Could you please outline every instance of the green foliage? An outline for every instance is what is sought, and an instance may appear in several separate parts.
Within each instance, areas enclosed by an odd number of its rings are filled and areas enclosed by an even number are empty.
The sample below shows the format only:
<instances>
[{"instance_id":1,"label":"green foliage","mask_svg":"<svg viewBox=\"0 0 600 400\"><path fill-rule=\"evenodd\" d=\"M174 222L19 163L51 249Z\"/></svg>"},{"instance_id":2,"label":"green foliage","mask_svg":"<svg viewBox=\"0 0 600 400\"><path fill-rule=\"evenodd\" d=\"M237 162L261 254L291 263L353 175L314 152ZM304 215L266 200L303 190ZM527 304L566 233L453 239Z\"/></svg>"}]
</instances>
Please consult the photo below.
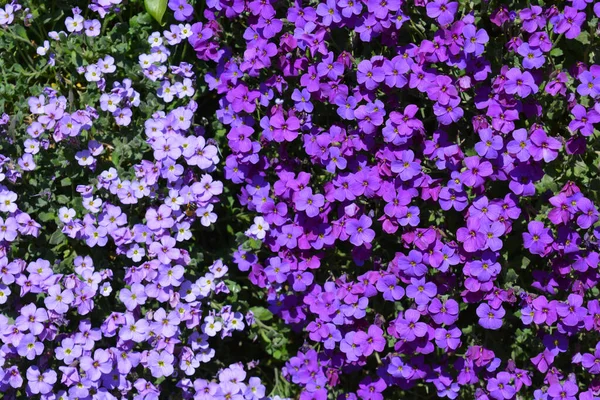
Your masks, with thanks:
<instances>
[{"instance_id":1,"label":"green foliage","mask_svg":"<svg viewBox=\"0 0 600 400\"><path fill-rule=\"evenodd\" d=\"M165 13L167 6L167 0L144 0L145 10L160 24L162 24L162 19Z\"/></svg>"}]
</instances>

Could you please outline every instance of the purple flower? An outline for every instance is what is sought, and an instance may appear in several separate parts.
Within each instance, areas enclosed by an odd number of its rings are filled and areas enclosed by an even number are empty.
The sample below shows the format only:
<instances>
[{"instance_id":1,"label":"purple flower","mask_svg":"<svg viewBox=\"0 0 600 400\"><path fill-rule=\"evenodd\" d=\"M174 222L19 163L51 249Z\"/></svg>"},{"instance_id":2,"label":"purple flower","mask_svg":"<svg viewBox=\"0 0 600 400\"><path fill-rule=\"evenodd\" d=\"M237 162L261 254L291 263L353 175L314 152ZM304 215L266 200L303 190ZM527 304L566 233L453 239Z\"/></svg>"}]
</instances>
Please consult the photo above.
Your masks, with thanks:
<instances>
[{"instance_id":1,"label":"purple flower","mask_svg":"<svg viewBox=\"0 0 600 400\"><path fill-rule=\"evenodd\" d=\"M550 235L550 230L547 228L545 228L543 223L539 221L531 221L528 225L528 231L522 234L524 243L524 247L529 250L532 254L536 254L540 255L544 254L546 247L550 245L553 241L553 239Z\"/></svg>"},{"instance_id":2,"label":"purple flower","mask_svg":"<svg viewBox=\"0 0 600 400\"><path fill-rule=\"evenodd\" d=\"M281 112L279 112L272 116L270 120L270 124L274 129L273 134L273 138L278 142L288 141L289 142L293 141L298 135L298 131L300 127L300 124L298 118L291 116L286 119Z\"/></svg>"},{"instance_id":3,"label":"purple flower","mask_svg":"<svg viewBox=\"0 0 600 400\"><path fill-rule=\"evenodd\" d=\"M471 253L482 250L486 243L487 237L480 230L480 220L475 218L468 218L467 221L467 227L462 227L458 229L457 234L457 238L463 245L464 250Z\"/></svg>"},{"instance_id":4,"label":"purple flower","mask_svg":"<svg viewBox=\"0 0 600 400\"><path fill-rule=\"evenodd\" d=\"M168 5L169 9L174 10L174 16L177 21L185 21L192 16L193 12L193 7L184 0L169 0Z\"/></svg>"},{"instance_id":5,"label":"purple flower","mask_svg":"<svg viewBox=\"0 0 600 400\"><path fill-rule=\"evenodd\" d=\"M365 356L371 355L374 351L381 352L385 348L386 342L385 338L383 336L383 332L380 328L375 325L371 325L368 329L368 332L359 331L355 333L354 339L354 343L360 347L361 353Z\"/></svg>"},{"instance_id":6,"label":"purple flower","mask_svg":"<svg viewBox=\"0 0 600 400\"><path fill-rule=\"evenodd\" d=\"M376 286L378 291L383 292L383 299L394 302L403 298L405 293L404 289L400 286L398 284L397 278L393 275L389 274L382 277L378 280Z\"/></svg>"},{"instance_id":7,"label":"purple flower","mask_svg":"<svg viewBox=\"0 0 600 400\"><path fill-rule=\"evenodd\" d=\"M581 32L581 25L585 22L586 18L586 14L583 12L579 12L575 7L566 6L563 14L554 29L556 33L562 34L564 33L566 38L573 39L577 37Z\"/></svg>"},{"instance_id":8,"label":"purple flower","mask_svg":"<svg viewBox=\"0 0 600 400\"><path fill-rule=\"evenodd\" d=\"M290 263L283 261L278 257L270 258L269 265L265 270L267 277L270 281L281 283L285 282L290 271Z\"/></svg>"},{"instance_id":9,"label":"purple flower","mask_svg":"<svg viewBox=\"0 0 600 400\"><path fill-rule=\"evenodd\" d=\"M531 143L528 137L528 132L524 129L516 129L512 135L514 140L510 141L507 145L507 149L509 153L516 156L520 161L525 162L530 158L529 148L531 147Z\"/></svg>"},{"instance_id":10,"label":"purple flower","mask_svg":"<svg viewBox=\"0 0 600 400\"><path fill-rule=\"evenodd\" d=\"M456 190L446 187L445 187L440 190L439 199L440 207L444 210L449 210L453 208L457 211L462 211L467 207L468 203L468 199L466 193L462 192L457 192Z\"/></svg>"},{"instance_id":11,"label":"purple flower","mask_svg":"<svg viewBox=\"0 0 600 400\"><path fill-rule=\"evenodd\" d=\"M451 299L446 300L443 302L438 299L439 298L434 298L428 306L428 310L431 315L432 319L438 324L442 324L451 325L455 323L458 318L459 310L459 305L455 300Z\"/></svg>"},{"instance_id":12,"label":"purple flower","mask_svg":"<svg viewBox=\"0 0 600 400\"><path fill-rule=\"evenodd\" d=\"M324 26L328 26L333 23L337 23L341 21L341 16L337 8L335 0L327 0L327 3L320 3L317 7L316 11L318 15L322 17L322 22Z\"/></svg>"},{"instance_id":13,"label":"purple flower","mask_svg":"<svg viewBox=\"0 0 600 400\"><path fill-rule=\"evenodd\" d=\"M454 327L448 330L444 328L437 328L434 334L436 345L445 351L452 350L456 350L460 345L461 330L456 327Z\"/></svg>"},{"instance_id":14,"label":"purple flower","mask_svg":"<svg viewBox=\"0 0 600 400\"><path fill-rule=\"evenodd\" d=\"M463 109L459 107L460 103L460 98L453 98L449 100L448 104L444 105L440 104L439 102L434 104L433 109L438 121L443 125L449 125L459 120L463 117L464 113Z\"/></svg>"},{"instance_id":15,"label":"purple flower","mask_svg":"<svg viewBox=\"0 0 600 400\"><path fill-rule=\"evenodd\" d=\"M567 303L558 303L556 308L557 314L561 317L561 321L567 326L577 326L580 321L587 315L587 311L585 307L582 307L583 302L583 298L579 295L575 294L570 294L567 299Z\"/></svg>"},{"instance_id":16,"label":"purple flower","mask_svg":"<svg viewBox=\"0 0 600 400\"><path fill-rule=\"evenodd\" d=\"M484 29L477 29L474 25L470 24L465 26L463 30L463 35L465 40L464 51L468 54L473 53L477 56L481 55L484 51L485 45L489 41L489 37L487 33Z\"/></svg>"},{"instance_id":17,"label":"purple flower","mask_svg":"<svg viewBox=\"0 0 600 400\"><path fill-rule=\"evenodd\" d=\"M543 66L545 62L545 57L540 49L530 47L529 43L524 42L524 43L520 45L517 51L523 58L522 64L524 68L529 69L539 68Z\"/></svg>"},{"instance_id":18,"label":"purple flower","mask_svg":"<svg viewBox=\"0 0 600 400\"><path fill-rule=\"evenodd\" d=\"M147 363L153 377L157 378L169 376L173 373L174 369L173 365L174 359L173 355L166 351L156 352L158 351L150 351Z\"/></svg>"},{"instance_id":19,"label":"purple flower","mask_svg":"<svg viewBox=\"0 0 600 400\"><path fill-rule=\"evenodd\" d=\"M516 392L515 387L510 384L511 378L511 374L507 372L502 371L497 374L496 377L493 377L488 380L486 388L490 393L493 398L497 400L511 399L515 396Z\"/></svg>"},{"instance_id":20,"label":"purple flower","mask_svg":"<svg viewBox=\"0 0 600 400\"><path fill-rule=\"evenodd\" d=\"M411 179L415 176L420 173L421 169L419 162L414 162L414 152L410 150L407 150L402 153L401 159L397 161L393 161L391 167L392 172L397 173L402 181L407 181Z\"/></svg>"},{"instance_id":21,"label":"purple flower","mask_svg":"<svg viewBox=\"0 0 600 400\"><path fill-rule=\"evenodd\" d=\"M453 22L455 13L456 13L459 4L456 2L451 2L448 0L435 0L432 2L427 3L426 9L427 15L431 18L436 18L439 23L443 26L447 25Z\"/></svg>"},{"instance_id":22,"label":"purple flower","mask_svg":"<svg viewBox=\"0 0 600 400\"><path fill-rule=\"evenodd\" d=\"M482 303L477 308L476 312L479 317L479 325L486 329L497 330L501 328L503 322L502 319L505 314L505 310L501 307L495 310L486 303Z\"/></svg>"},{"instance_id":23,"label":"purple flower","mask_svg":"<svg viewBox=\"0 0 600 400\"><path fill-rule=\"evenodd\" d=\"M600 343L598 343L595 348L593 354L587 353L582 354L582 366L588 370L592 374L596 374L600 373Z\"/></svg>"},{"instance_id":24,"label":"purple flower","mask_svg":"<svg viewBox=\"0 0 600 400\"><path fill-rule=\"evenodd\" d=\"M28 382L28 390L33 394L40 394L44 395L49 393L52 391L54 383L57 381L57 376L56 372L52 370L48 370L42 373L35 364L27 369L26 375Z\"/></svg>"},{"instance_id":25,"label":"purple flower","mask_svg":"<svg viewBox=\"0 0 600 400\"><path fill-rule=\"evenodd\" d=\"M369 243L373 240L375 236L375 232L369 228L372 224L372 219L365 215L363 215L358 219L349 219L346 224L346 233L350 236L349 241L356 246L359 246L366 242Z\"/></svg>"},{"instance_id":26,"label":"purple flower","mask_svg":"<svg viewBox=\"0 0 600 400\"><path fill-rule=\"evenodd\" d=\"M598 211L594 205L589 199L585 198L581 198L577 203L577 210L582 213L577 219L577 224L580 228L587 229L593 225L598 221Z\"/></svg>"},{"instance_id":27,"label":"purple flower","mask_svg":"<svg viewBox=\"0 0 600 400\"><path fill-rule=\"evenodd\" d=\"M486 282L498 275L501 269L500 264L490 259L484 259L480 261L473 261L469 263L470 274L475 277L481 282Z\"/></svg>"},{"instance_id":28,"label":"purple flower","mask_svg":"<svg viewBox=\"0 0 600 400\"><path fill-rule=\"evenodd\" d=\"M548 395L552 397L552 400L576 400L576 395L579 390L577 384L568 380L563 383L557 382L552 383L548 389Z\"/></svg>"},{"instance_id":29,"label":"purple flower","mask_svg":"<svg viewBox=\"0 0 600 400\"><path fill-rule=\"evenodd\" d=\"M81 357L79 360L81 369L86 372L86 376L90 378L93 381L97 381L101 378L103 374L107 374L111 372L113 367L109 352L105 350L101 349L97 349L94 353L94 357L86 356Z\"/></svg>"},{"instance_id":30,"label":"purple flower","mask_svg":"<svg viewBox=\"0 0 600 400\"><path fill-rule=\"evenodd\" d=\"M136 309L139 306L145 304L147 297L144 285L138 283L134 283L131 287L131 289L123 288L119 294L119 298L123 303L127 309L131 311Z\"/></svg>"},{"instance_id":31,"label":"purple flower","mask_svg":"<svg viewBox=\"0 0 600 400\"><path fill-rule=\"evenodd\" d=\"M5 240L11 242L15 240L18 234L18 226L17 222L14 217L9 217L5 220L0 217L0 240Z\"/></svg>"},{"instance_id":32,"label":"purple flower","mask_svg":"<svg viewBox=\"0 0 600 400\"><path fill-rule=\"evenodd\" d=\"M573 132L580 131L583 136L592 136L594 129L594 124L600 122L600 114L594 110L587 111L586 108L579 104L576 104L571 111L575 119L569 123L569 129Z\"/></svg>"},{"instance_id":33,"label":"purple flower","mask_svg":"<svg viewBox=\"0 0 600 400\"><path fill-rule=\"evenodd\" d=\"M543 159L546 162L550 162L558 157L558 151L562 146L561 142L555 138L549 137L546 134L542 129L537 129L530 135L531 144L529 151L534 160L539 161Z\"/></svg>"},{"instance_id":34,"label":"purple flower","mask_svg":"<svg viewBox=\"0 0 600 400\"><path fill-rule=\"evenodd\" d=\"M532 93L536 94L538 90L538 86L536 85L532 75L528 71L522 72L517 68L511 68L506 74L506 81L504 84L504 89L507 94L517 94L521 97L524 98L528 96Z\"/></svg>"},{"instance_id":35,"label":"purple flower","mask_svg":"<svg viewBox=\"0 0 600 400\"><path fill-rule=\"evenodd\" d=\"M387 368L387 371L391 376L399 378L409 378L413 373L413 368L409 365L404 363L400 357L393 357L390 363Z\"/></svg>"},{"instance_id":36,"label":"purple flower","mask_svg":"<svg viewBox=\"0 0 600 400\"><path fill-rule=\"evenodd\" d=\"M23 307L20 311L20 316L17 317L15 321L15 326L22 332L29 330L33 335L38 335L42 332L44 328L44 324L42 324L48 320L48 314L46 310L42 308L38 308L32 303Z\"/></svg>"},{"instance_id":37,"label":"purple flower","mask_svg":"<svg viewBox=\"0 0 600 400\"><path fill-rule=\"evenodd\" d=\"M424 278L417 279L415 278L411 278L411 284L407 287L406 292L407 297L414 299L416 304L420 306L427 305L430 301L437 293L437 288L435 284L431 282L426 282Z\"/></svg>"},{"instance_id":38,"label":"purple flower","mask_svg":"<svg viewBox=\"0 0 600 400\"><path fill-rule=\"evenodd\" d=\"M297 210L301 211L305 211L307 216L312 217L316 217L320 212L320 208L324 206L324 196L320 194L313 194L311 188L306 188L297 193L295 197L295 206Z\"/></svg>"},{"instance_id":39,"label":"purple flower","mask_svg":"<svg viewBox=\"0 0 600 400\"><path fill-rule=\"evenodd\" d=\"M364 84L367 89L372 90L377 88L378 84L384 81L385 77L385 70L381 67L376 67L368 60L363 60L358 64L357 71L357 80L359 84Z\"/></svg>"},{"instance_id":40,"label":"purple flower","mask_svg":"<svg viewBox=\"0 0 600 400\"><path fill-rule=\"evenodd\" d=\"M410 342L415 340L418 336L420 338L426 336L428 331L428 326L423 322L418 322L420 318L420 314L417 310L409 309L404 313L404 317L396 319L394 326L399 336L404 339Z\"/></svg>"},{"instance_id":41,"label":"purple flower","mask_svg":"<svg viewBox=\"0 0 600 400\"><path fill-rule=\"evenodd\" d=\"M583 71L578 77L581 83L577 86L577 93L582 96L586 96L597 97L600 93L600 76L595 76L589 71Z\"/></svg>"},{"instance_id":42,"label":"purple flower","mask_svg":"<svg viewBox=\"0 0 600 400\"><path fill-rule=\"evenodd\" d=\"M492 130L490 129L483 129L479 131L479 136L481 141L475 144L475 149L480 157L485 157L489 159L493 159L497 158L499 151L503 148L503 144L502 137L498 135L493 135Z\"/></svg>"},{"instance_id":43,"label":"purple flower","mask_svg":"<svg viewBox=\"0 0 600 400\"><path fill-rule=\"evenodd\" d=\"M17 352L21 357L25 357L29 360L33 360L43 352L44 348L43 343L37 341L35 336L32 334L25 334L22 338L17 348Z\"/></svg>"},{"instance_id":44,"label":"purple flower","mask_svg":"<svg viewBox=\"0 0 600 400\"><path fill-rule=\"evenodd\" d=\"M491 163L487 161L482 162L478 156L472 156L464 158L464 163L467 169L462 172L461 176L462 182L466 185L470 187L476 187L482 185L484 182L484 178L491 175L493 173L493 169Z\"/></svg>"},{"instance_id":45,"label":"purple flower","mask_svg":"<svg viewBox=\"0 0 600 400\"><path fill-rule=\"evenodd\" d=\"M345 354L349 361L356 361L362 355L362 351L359 345L356 344L354 339L357 333L352 331L346 334L340 343L340 350Z\"/></svg>"},{"instance_id":46,"label":"purple flower","mask_svg":"<svg viewBox=\"0 0 600 400\"><path fill-rule=\"evenodd\" d=\"M298 111L303 111L308 113L312 112L314 108L312 103L310 102L311 98L311 95L309 91L305 89L300 90L295 88L291 98L296 102L295 107Z\"/></svg>"}]
</instances>

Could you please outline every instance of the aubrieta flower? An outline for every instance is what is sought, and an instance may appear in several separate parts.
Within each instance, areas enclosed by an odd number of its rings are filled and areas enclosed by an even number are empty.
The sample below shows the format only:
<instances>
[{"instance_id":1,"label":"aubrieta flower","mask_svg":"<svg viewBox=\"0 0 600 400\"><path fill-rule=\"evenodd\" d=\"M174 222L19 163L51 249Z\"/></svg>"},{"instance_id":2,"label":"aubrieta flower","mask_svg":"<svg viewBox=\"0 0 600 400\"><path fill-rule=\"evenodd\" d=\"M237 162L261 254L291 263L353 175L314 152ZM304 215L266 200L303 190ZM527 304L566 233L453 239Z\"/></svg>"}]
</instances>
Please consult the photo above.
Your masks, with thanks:
<instances>
[{"instance_id":1,"label":"aubrieta flower","mask_svg":"<svg viewBox=\"0 0 600 400\"><path fill-rule=\"evenodd\" d=\"M92 1L86 13L75 7L65 21L66 32L52 32L38 52L48 55L48 73L62 81L28 99L25 109L0 119L4 156L0 157L0 340L0 389L9 397L38 395L60 398L160 398L168 394L186 399L263 399L269 390L239 364L228 364L228 336L263 347L285 364L280 373L300 399L324 399L343 392L346 399L379 399L433 394L456 399L467 384L474 398L591 399L598 395L593 377L564 370L566 364L596 374L595 332L600 328L600 307L595 299L600 235L591 164L596 158L595 127L599 111L600 73L593 51L578 60L574 38L592 48L596 43L590 16L600 14L600 6L588 0L526 6L477 4L467 9L455 1L324 1L313 4L214 0L203 3L199 14L187 0L169 0L165 28L148 32L150 25L135 16L123 43L111 14L136 13L135 5L112 1ZM109 33L112 48L74 66L63 46L102 49ZM0 26L31 20L14 1L0 10ZM229 253L247 281L242 286L221 260L203 268L199 260ZM477 341L488 330L500 330L507 340ZM518 344L525 353L513 360L505 356ZM27 259L38 250L57 260ZM294 340L279 331L285 324L294 329ZM259 304L264 310L243 314L245 307ZM66 83L76 94L57 92ZM226 184L218 181L222 161ZM82 98L92 103L77 111ZM18 116L29 115L26 129ZM581 350L570 351L575 337ZM127 78L132 65L138 76Z\"/></svg>"}]
</instances>

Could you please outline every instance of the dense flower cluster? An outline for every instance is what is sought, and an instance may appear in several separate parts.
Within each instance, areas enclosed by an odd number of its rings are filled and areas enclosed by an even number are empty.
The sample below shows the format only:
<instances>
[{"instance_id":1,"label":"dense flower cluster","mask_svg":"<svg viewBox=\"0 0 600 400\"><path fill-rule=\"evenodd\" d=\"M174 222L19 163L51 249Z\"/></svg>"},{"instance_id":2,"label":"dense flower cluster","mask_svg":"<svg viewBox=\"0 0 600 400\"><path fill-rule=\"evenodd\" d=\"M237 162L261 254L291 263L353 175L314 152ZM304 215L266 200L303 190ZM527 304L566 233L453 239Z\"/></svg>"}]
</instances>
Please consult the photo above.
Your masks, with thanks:
<instances>
[{"instance_id":1,"label":"dense flower cluster","mask_svg":"<svg viewBox=\"0 0 600 400\"><path fill-rule=\"evenodd\" d=\"M135 6L116 0L93 0L86 11L72 7L56 29L33 45L16 26L35 24L30 9L14 1L0 8L1 32L32 46L43 66L32 78L49 69L58 80L28 97L26 109L0 117L3 153L0 163L0 390L7 399L38 395L44 399L188 398L193 399L276 399L281 390L280 374L295 387L301 400L409 398L579 400L600 399L600 272L599 177L600 65L597 43L600 3L584 0L550 3L431 0L324 0L307 2L266 0L148 1L166 7L168 24L154 31L145 15L131 16ZM275 372L267 374L254 363L226 362L219 344L233 338L269 344L271 357L261 361ZM299 345L273 355L280 333L262 321L271 314L290 327ZM196 243L217 233L225 248L233 235L237 243L207 261ZM243 288L269 309L256 314L236 295ZM44 191L31 197L28 187L40 187L36 173L55 168ZM31 257L43 236L53 248L56 257ZM272 396L260 380L274 376ZM134 46L122 38L144 32ZM52 192L59 185L72 196Z\"/></svg>"},{"instance_id":2,"label":"dense flower cluster","mask_svg":"<svg viewBox=\"0 0 600 400\"><path fill-rule=\"evenodd\" d=\"M268 290L271 310L306 335L306 346L285 366L288 379L304 388L300 399L323 399L338 392L348 398L383 400L386 388L412 389L429 384L439 397L456 398L462 390L478 399L508 399L520 396L539 399L592 398L598 394L598 382L590 380L593 354L570 353L569 346L578 343L585 352L599 328L598 295L598 211L585 189L570 181L548 199L551 209L533 210L531 198L542 195L541 184L549 167L593 151L594 124L600 121L600 66L579 62L563 71L547 60L562 55L563 39L577 39L583 31L596 29L600 4L574 0L563 7L523 6L513 11L502 5L488 16L487 1L468 11L451 1L328 1L311 6L299 2L209 1L203 15L209 22L192 24L190 41L200 59L219 61L215 73L205 76L208 87L221 95L217 117L226 127L230 154L226 160L226 178L240 186L239 201L258 216L246 234L265 243L259 252L239 248L234 260L256 286ZM516 360L489 341L465 337L463 320L476 319L479 332L502 330L510 338L512 330L530 326L531 344L542 351L535 358ZM534 274L517 282L508 278L507 267L525 247L530 267L518 274ZM242 45L227 42L226 19L247 21ZM569 111L556 120L546 115L552 101ZM583 366L575 376L560 368L562 358ZM345 375L361 376L358 388L343 379Z\"/></svg>"},{"instance_id":3,"label":"dense flower cluster","mask_svg":"<svg viewBox=\"0 0 600 400\"><path fill-rule=\"evenodd\" d=\"M222 260L215 260L204 273L187 249L196 223L208 228L218 220L213 209L223 191L223 184L211 175L221 161L215 143L205 137L204 128L191 125L198 103L189 99L195 92L195 73L184 63L172 69L173 77L182 79L169 88L166 72L169 48L187 37L185 27L174 36L157 34L149 36L150 54L140 54L140 69L149 80L162 80L159 96L168 104L175 96L188 102L165 112L158 110L147 117L144 130L150 155L127 168L103 167L118 149L94 139L97 121L105 112L117 126L128 126L141 99L131 79L114 80L119 71L111 54L76 69L85 83L99 91L98 103L76 110L68 99L50 86L27 101L31 117L23 143L12 143L22 150L18 161L2 156L0 195L0 303L6 306L0 315L0 390L7 399L38 395L45 399L158 399L177 387L178 398L209 399L266 399L265 387L257 377L248 378L242 363L222 367L216 378L197 373L216 356L214 344L253 323L252 312L242 313L237 306L219 302L231 291L225 282L229 270ZM62 167L75 163L85 172L70 179L78 205L60 207L53 215L42 215L44 226L20 209L19 183L46 166L36 162L46 153L63 145L74 150L70 160L66 160ZM27 246L27 236L36 237L53 223L58 226L52 240L59 243L70 242L74 250L64 268L45 259L28 260L12 256L15 246ZM98 19L84 19L82 11L76 7L64 22L67 31L53 32L37 52L51 67L56 65L54 46L75 36L97 37L102 29ZM105 248L104 256L120 260L121 269L99 268L88 252L91 247ZM119 0L106 4L92 4L89 8L101 18L118 9ZM20 6L14 2L3 9L5 25ZM10 123L9 115L2 115L2 128Z\"/></svg>"}]
</instances>

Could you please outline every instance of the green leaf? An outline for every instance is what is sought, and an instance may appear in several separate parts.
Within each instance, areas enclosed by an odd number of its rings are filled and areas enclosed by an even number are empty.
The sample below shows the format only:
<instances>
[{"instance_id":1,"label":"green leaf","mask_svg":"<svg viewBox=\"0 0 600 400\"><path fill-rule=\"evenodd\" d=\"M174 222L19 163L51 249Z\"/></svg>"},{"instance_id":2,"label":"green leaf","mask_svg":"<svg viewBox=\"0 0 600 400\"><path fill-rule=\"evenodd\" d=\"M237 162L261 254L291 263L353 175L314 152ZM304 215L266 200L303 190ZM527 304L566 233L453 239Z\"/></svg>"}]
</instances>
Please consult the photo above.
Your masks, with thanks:
<instances>
[{"instance_id":1,"label":"green leaf","mask_svg":"<svg viewBox=\"0 0 600 400\"><path fill-rule=\"evenodd\" d=\"M550 53L551 56L558 57L563 55L563 51L559 48L554 48Z\"/></svg>"},{"instance_id":2,"label":"green leaf","mask_svg":"<svg viewBox=\"0 0 600 400\"><path fill-rule=\"evenodd\" d=\"M263 307L253 307L250 309L253 313L255 318L263 322L271 320L273 318L273 314L267 309Z\"/></svg>"},{"instance_id":3,"label":"green leaf","mask_svg":"<svg viewBox=\"0 0 600 400\"><path fill-rule=\"evenodd\" d=\"M29 41L29 37L28 37L26 29L22 26L20 25L16 25L15 28L16 34L21 37Z\"/></svg>"},{"instance_id":4,"label":"green leaf","mask_svg":"<svg viewBox=\"0 0 600 400\"><path fill-rule=\"evenodd\" d=\"M49 240L49 244L54 245L56 245L62 243L65 239L65 237L63 233L59 230L56 230L51 236Z\"/></svg>"},{"instance_id":5,"label":"green leaf","mask_svg":"<svg viewBox=\"0 0 600 400\"><path fill-rule=\"evenodd\" d=\"M59 195L57 198L57 202L62 205L68 204L70 200L69 197L68 197L64 195Z\"/></svg>"},{"instance_id":6,"label":"green leaf","mask_svg":"<svg viewBox=\"0 0 600 400\"><path fill-rule=\"evenodd\" d=\"M144 0L145 10L160 24L162 24L162 19L166 10L167 4L167 0Z\"/></svg>"},{"instance_id":7,"label":"green leaf","mask_svg":"<svg viewBox=\"0 0 600 400\"><path fill-rule=\"evenodd\" d=\"M50 212L43 212L39 214L38 217L42 222L47 222L51 220L54 220L55 216L55 214Z\"/></svg>"}]
</instances>

